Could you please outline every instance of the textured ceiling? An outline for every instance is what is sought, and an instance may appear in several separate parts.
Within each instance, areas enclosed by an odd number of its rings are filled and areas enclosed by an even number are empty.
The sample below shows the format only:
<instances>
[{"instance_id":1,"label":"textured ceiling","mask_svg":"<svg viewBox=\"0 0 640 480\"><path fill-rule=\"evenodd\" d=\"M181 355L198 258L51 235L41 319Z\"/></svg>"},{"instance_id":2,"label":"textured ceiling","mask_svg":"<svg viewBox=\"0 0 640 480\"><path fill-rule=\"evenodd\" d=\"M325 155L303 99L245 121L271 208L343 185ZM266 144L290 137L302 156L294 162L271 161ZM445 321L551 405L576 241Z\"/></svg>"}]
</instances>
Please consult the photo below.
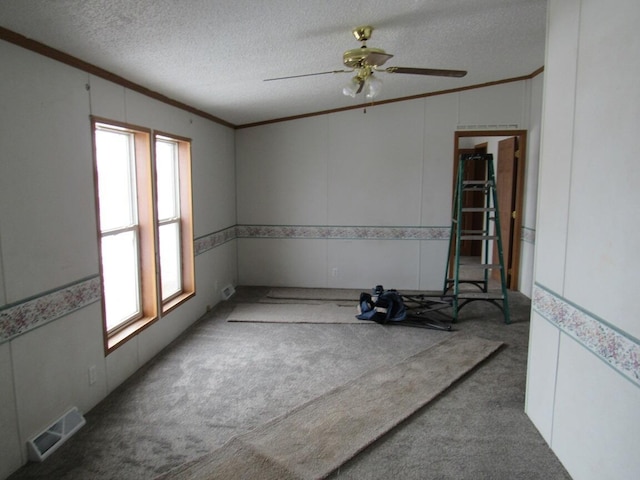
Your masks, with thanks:
<instances>
[{"instance_id":1,"label":"textured ceiling","mask_svg":"<svg viewBox=\"0 0 640 480\"><path fill-rule=\"evenodd\" d=\"M1 0L0 5L0 26L78 58L173 99L182 102L236 125L240 125L361 104L365 101L361 95L354 99L341 95L342 86L351 78L346 73L264 82L267 78L343 69L342 52L360 46L351 33L352 28L366 23L376 28L367 46L381 48L394 55L385 66L461 69L469 72L465 78L446 78L380 73L384 83L380 101L528 75L544 65L546 0L257 0Z\"/></svg>"}]
</instances>

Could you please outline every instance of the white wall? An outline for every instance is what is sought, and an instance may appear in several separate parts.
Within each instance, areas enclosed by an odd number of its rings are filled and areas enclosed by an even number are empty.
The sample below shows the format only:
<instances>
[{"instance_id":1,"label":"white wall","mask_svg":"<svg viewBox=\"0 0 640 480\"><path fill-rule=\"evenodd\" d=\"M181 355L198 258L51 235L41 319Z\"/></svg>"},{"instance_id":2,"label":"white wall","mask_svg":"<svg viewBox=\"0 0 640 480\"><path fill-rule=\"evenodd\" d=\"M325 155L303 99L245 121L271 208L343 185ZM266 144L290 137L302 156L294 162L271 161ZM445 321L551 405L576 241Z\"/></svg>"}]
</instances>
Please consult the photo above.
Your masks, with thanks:
<instances>
[{"instance_id":1,"label":"white wall","mask_svg":"<svg viewBox=\"0 0 640 480\"><path fill-rule=\"evenodd\" d=\"M519 290L531 299L533 290L534 262L534 255L536 240L536 226L538 191L538 174L540 158L540 137L542 125L542 104L544 75L539 75L531 79L529 92L531 100L530 104L525 173L523 215L521 237Z\"/></svg>"},{"instance_id":2,"label":"white wall","mask_svg":"<svg viewBox=\"0 0 640 480\"><path fill-rule=\"evenodd\" d=\"M531 112L540 110L541 99L539 75L533 79L403 102L368 107L366 111L354 110L238 130L236 136L236 149L239 225L253 226L239 235L239 280L241 284L319 287L369 288L380 283L388 288L434 290L442 288L447 253L452 188L454 132L458 129L527 129L532 125L539 130L539 116L532 116ZM520 271L526 285L531 285L532 267L531 261ZM529 187L527 202L536 202L535 193ZM531 229L536 222L529 217ZM538 162L535 154L530 163ZM536 184L527 179L528 187Z\"/></svg>"},{"instance_id":3,"label":"white wall","mask_svg":"<svg viewBox=\"0 0 640 480\"><path fill-rule=\"evenodd\" d=\"M219 241L220 233L235 225L235 202L234 131L11 44L0 41L0 57L3 65L0 89L0 283L0 478L4 478L26 461L26 441L73 405L85 413L177 336L220 299L219 289L237 280L235 241ZM104 355L98 274L98 249L96 230L90 114L156 129L192 139L194 230L199 253L196 257L196 283L197 295L108 356ZM88 368L96 366L97 382L89 385Z\"/></svg>"},{"instance_id":4,"label":"white wall","mask_svg":"<svg viewBox=\"0 0 640 480\"><path fill-rule=\"evenodd\" d=\"M545 65L543 121L536 236L535 271L526 411L570 473L575 479L640 479L640 363L640 327L636 312L637 277L640 266L639 238L640 170L636 160L637 134L640 129L640 92L637 80L640 73L640 49L640 4L632 0L621 0L614 5L584 0L551 0L548 8L547 57Z\"/></svg>"}]
</instances>

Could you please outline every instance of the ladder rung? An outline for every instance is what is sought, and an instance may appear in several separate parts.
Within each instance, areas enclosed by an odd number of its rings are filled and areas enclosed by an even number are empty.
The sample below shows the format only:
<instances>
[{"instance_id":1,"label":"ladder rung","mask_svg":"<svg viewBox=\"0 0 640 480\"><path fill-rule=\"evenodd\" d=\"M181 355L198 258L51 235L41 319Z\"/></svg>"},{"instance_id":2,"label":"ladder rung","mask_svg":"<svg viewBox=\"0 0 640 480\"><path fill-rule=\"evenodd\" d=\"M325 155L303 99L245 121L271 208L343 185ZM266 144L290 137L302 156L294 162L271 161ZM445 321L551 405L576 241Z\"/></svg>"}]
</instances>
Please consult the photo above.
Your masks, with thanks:
<instances>
[{"instance_id":1,"label":"ladder rung","mask_svg":"<svg viewBox=\"0 0 640 480\"><path fill-rule=\"evenodd\" d=\"M490 207L465 207L467 208L462 208L462 212L493 212L497 209Z\"/></svg>"},{"instance_id":2,"label":"ladder rung","mask_svg":"<svg viewBox=\"0 0 640 480\"><path fill-rule=\"evenodd\" d=\"M493 235L463 235L459 238L462 240L493 240L497 239L497 236Z\"/></svg>"},{"instance_id":3,"label":"ladder rung","mask_svg":"<svg viewBox=\"0 0 640 480\"><path fill-rule=\"evenodd\" d=\"M493 182L490 180L466 180L462 182L464 186L465 185L491 185Z\"/></svg>"},{"instance_id":4,"label":"ladder rung","mask_svg":"<svg viewBox=\"0 0 640 480\"><path fill-rule=\"evenodd\" d=\"M462 192L463 193L472 193L483 192L487 192L488 188L489 187L477 186L472 186L468 187L463 187Z\"/></svg>"},{"instance_id":5,"label":"ladder rung","mask_svg":"<svg viewBox=\"0 0 640 480\"><path fill-rule=\"evenodd\" d=\"M463 192L485 192L493 188L493 183L490 181L464 181L462 187Z\"/></svg>"},{"instance_id":6,"label":"ladder rung","mask_svg":"<svg viewBox=\"0 0 640 480\"><path fill-rule=\"evenodd\" d=\"M503 267L499 264L479 264L476 263L472 264L459 264L460 267L465 267L465 269L476 269L485 270L496 269L500 269Z\"/></svg>"},{"instance_id":7,"label":"ladder rung","mask_svg":"<svg viewBox=\"0 0 640 480\"><path fill-rule=\"evenodd\" d=\"M478 300L503 300L504 298L501 292L465 292L457 294L459 299Z\"/></svg>"}]
</instances>

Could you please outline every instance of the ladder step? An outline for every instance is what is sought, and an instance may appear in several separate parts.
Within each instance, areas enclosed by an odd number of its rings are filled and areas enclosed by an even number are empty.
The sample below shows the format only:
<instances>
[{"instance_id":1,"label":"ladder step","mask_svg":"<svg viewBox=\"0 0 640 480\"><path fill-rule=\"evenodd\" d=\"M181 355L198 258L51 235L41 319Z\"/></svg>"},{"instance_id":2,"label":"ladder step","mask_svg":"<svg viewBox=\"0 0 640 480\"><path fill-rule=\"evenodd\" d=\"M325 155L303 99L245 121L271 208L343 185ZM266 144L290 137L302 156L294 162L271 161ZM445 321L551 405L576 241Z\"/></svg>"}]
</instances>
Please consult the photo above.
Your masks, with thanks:
<instances>
[{"instance_id":1,"label":"ladder step","mask_svg":"<svg viewBox=\"0 0 640 480\"><path fill-rule=\"evenodd\" d=\"M485 283L485 281L481 279L464 279L458 278L457 282L460 284L465 283ZM456 278L447 278L446 282L448 283L452 283L452 284L456 282Z\"/></svg>"},{"instance_id":2,"label":"ladder step","mask_svg":"<svg viewBox=\"0 0 640 480\"><path fill-rule=\"evenodd\" d=\"M499 264L479 264L476 263L472 264L461 264L458 266L468 269L491 270L492 269L500 269L503 267Z\"/></svg>"},{"instance_id":3,"label":"ladder step","mask_svg":"<svg viewBox=\"0 0 640 480\"><path fill-rule=\"evenodd\" d=\"M480 180L482 181L463 181L462 188L463 192L485 192L489 190L494 187L492 180L486 181Z\"/></svg>"},{"instance_id":4,"label":"ladder step","mask_svg":"<svg viewBox=\"0 0 640 480\"><path fill-rule=\"evenodd\" d=\"M466 180L461 183L464 185L492 185L494 181L490 180Z\"/></svg>"},{"instance_id":5,"label":"ladder step","mask_svg":"<svg viewBox=\"0 0 640 480\"><path fill-rule=\"evenodd\" d=\"M484 154L465 154L467 155L463 155L461 159L464 161L475 160L479 160L486 161L491 160L493 159L492 155Z\"/></svg>"},{"instance_id":6,"label":"ladder step","mask_svg":"<svg viewBox=\"0 0 640 480\"><path fill-rule=\"evenodd\" d=\"M462 212L492 212L496 211L496 209L492 207L467 207L465 208L461 208Z\"/></svg>"},{"instance_id":7,"label":"ladder step","mask_svg":"<svg viewBox=\"0 0 640 480\"><path fill-rule=\"evenodd\" d=\"M464 292L458 294L458 299L477 300L503 300L504 298L501 292Z\"/></svg>"},{"instance_id":8,"label":"ladder step","mask_svg":"<svg viewBox=\"0 0 640 480\"><path fill-rule=\"evenodd\" d=\"M497 239L497 236L493 235L461 235L460 238L462 240L493 240Z\"/></svg>"}]
</instances>

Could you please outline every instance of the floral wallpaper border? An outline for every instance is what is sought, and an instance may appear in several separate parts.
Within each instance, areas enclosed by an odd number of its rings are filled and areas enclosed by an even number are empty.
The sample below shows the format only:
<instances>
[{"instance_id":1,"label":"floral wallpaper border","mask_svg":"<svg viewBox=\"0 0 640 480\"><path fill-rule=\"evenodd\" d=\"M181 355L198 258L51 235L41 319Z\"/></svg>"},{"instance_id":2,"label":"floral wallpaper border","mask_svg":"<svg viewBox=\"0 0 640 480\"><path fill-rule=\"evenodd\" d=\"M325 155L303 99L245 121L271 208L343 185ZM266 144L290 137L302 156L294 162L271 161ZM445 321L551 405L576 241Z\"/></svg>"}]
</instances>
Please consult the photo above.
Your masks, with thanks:
<instances>
[{"instance_id":1,"label":"floral wallpaper border","mask_svg":"<svg viewBox=\"0 0 640 480\"><path fill-rule=\"evenodd\" d=\"M356 226L270 225L238 225L195 239L194 247L196 255L203 253L236 238L303 239L348 239L371 240L449 240L450 227L435 226L417 227L392 226L388 227Z\"/></svg>"},{"instance_id":2,"label":"floral wallpaper border","mask_svg":"<svg viewBox=\"0 0 640 480\"><path fill-rule=\"evenodd\" d=\"M411 227L403 226L329 226L297 225L237 225L220 231L195 239L195 251L198 255L237 238L307 239L340 239L381 240L449 240L450 226L440 226ZM535 240L535 230L527 227L522 227L522 240L534 244Z\"/></svg>"},{"instance_id":3,"label":"floral wallpaper border","mask_svg":"<svg viewBox=\"0 0 640 480\"><path fill-rule=\"evenodd\" d=\"M17 303L0 307L0 344L28 331L41 326L100 300L101 296L100 276L94 276Z\"/></svg>"},{"instance_id":4,"label":"floral wallpaper border","mask_svg":"<svg viewBox=\"0 0 640 480\"><path fill-rule=\"evenodd\" d=\"M194 251L196 256L206 252L237 238L299 238L352 239L426 240L441 240L449 238L449 227L353 227L331 226L286 226L236 225L225 229L194 239ZM71 313L100 300L101 296L101 288L99 274L38 295L22 301L0 307L0 344Z\"/></svg>"},{"instance_id":5,"label":"floral wallpaper border","mask_svg":"<svg viewBox=\"0 0 640 480\"><path fill-rule=\"evenodd\" d=\"M536 283L533 292L532 305L533 309L564 332L569 335L606 362L621 374L640 387L640 344L637 340L624 335L596 317L584 311L573 305L566 300Z\"/></svg>"},{"instance_id":6,"label":"floral wallpaper border","mask_svg":"<svg viewBox=\"0 0 640 480\"><path fill-rule=\"evenodd\" d=\"M355 239L368 240L372 239L379 240L449 240L450 227L433 226L419 227L395 226L287 226L236 225L236 234L238 238L291 238L314 239Z\"/></svg>"},{"instance_id":7,"label":"floral wallpaper border","mask_svg":"<svg viewBox=\"0 0 640 480\"><path fill-rule=\"evenodd\" d=\"M233 226L195 239L194 240L194 251L196 256L212 249L237 238L236 233L236 226Z\"/></svg>"}]
</instances>

